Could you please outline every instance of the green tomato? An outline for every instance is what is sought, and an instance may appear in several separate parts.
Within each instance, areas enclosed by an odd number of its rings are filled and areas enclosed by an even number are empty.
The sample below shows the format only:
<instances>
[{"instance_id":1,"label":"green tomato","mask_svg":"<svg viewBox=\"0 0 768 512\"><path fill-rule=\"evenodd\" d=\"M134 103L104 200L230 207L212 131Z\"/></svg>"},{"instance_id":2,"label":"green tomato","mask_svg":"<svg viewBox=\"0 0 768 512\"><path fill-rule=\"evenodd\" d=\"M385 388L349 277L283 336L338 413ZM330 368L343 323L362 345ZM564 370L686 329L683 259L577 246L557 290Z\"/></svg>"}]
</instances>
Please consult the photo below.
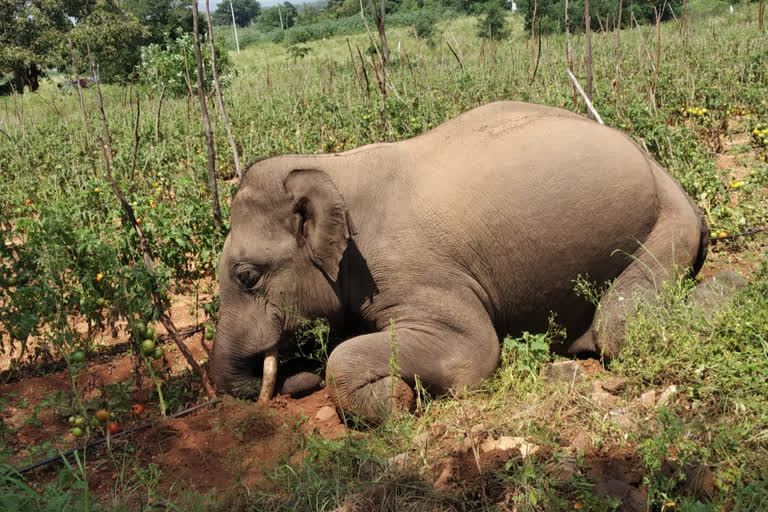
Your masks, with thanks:
<instances>
[{"instance_id":1,"label":"green tomato","mask_svg":"<svg viewBox=\"0 0 768 512\"><path fill-rule=\"evenodd\" d=\"M68 419L69 424L74 425L75 423L76 417L74 416L70 416Z\"/></svg>"},{"instance_id":2,"label":"green tomato","mask_svg":"<svg viewBox=\"0 0 768 512\"><path fill-rule=\"evenodd\" d=\"M206 328L205 335L205 339L209 341L213 340L215 336L215 331L212 327L208 326L210 327Z\"/></svg>"},{"instance_id":3,"label":"green tomato","mask_svg":"<svg viewBox=\"0 0 768 512\"><path fill-rule=\"evenodd\" d=\"M10 287L14 287L16 286L18 282L16 277L15 276L11 276L7 281L7 285Z\"/></svg>"},{"instance_id":4,"label":"green tomato","mask_svg":"<svg viewBox=\"0 0 768 512\"><path fill-rule=\"evenodd\" d=\"M105 306L106 300L102 297L98 297L95 302L96 306L99 308L101 308Z\"/></svg>"},{"instance_id":5,"label":"green tomato","mask_svg":"<svg viewBox=\"0 0 768 512\"><path fill-rule=\"evenodd\" d=\"M77 427L81 427L83 426L85 421L83 417L82 416L78 416L75 418L74 425Z\"/></svg>"},{"instance_id":6,"label":"green tomato","mask_svg":"<svg viewBox=\"0 0 768 512\"><path fill-rule=\"evenodd\" d=\"M163 349L160 347L156 347L153 352L152 355L153 359L158 360L156 359L160 359L163 355Z\"/></svg>"},{"instance_id":7,"label":"green tomato","mask_svg":"<svg viewBox=\"0 0 768 512\"><path fill-rule=\"evenodd\" d=\"M155 349L155 344L153 340L149 339L146 339L142 342L141 349L143 355L148 357L152 355Z\"/></svg>"},{"instance_id":8,"label":"green tomato","mask_svg":"<svg viewBox=\"0 0 768 512\"><path fill-rule=\"evenodd\" d=\"M212 303L205 303L204 305L203 303L203 308L206 313L211 314L213 311L213 307Z\"/></svg>"},{"instance_id":9,"label":"green tomato","mask_svg":"<svg viewBox=\"0 0 768 512\"><path fill-rule=\"evenodd\" d=\"M152 339L156 339L156 329L152 326L148 326L146 329L146 338Z\"/></svg>"},{"instance_id":10,"label":"green tomato","mask_svg":"<svg viewBox=\"0 0 768 512\"><path fill-rule=\"evenodd\" d=\"M145 337L146 333L146 326L142 321L135 323L132 330L135 337L138 339Z\"/></svg>"},{"instance_id":11,"label":"green tomato","mask_svg":"<svg viewBox=\"0 0 768 512\"><path fill-rule=\"evenodd\" d=\"M78 438L82 436L83 434L83 430L79 427L75 427L71 429L71 433L74 437Z\"/></svg>"},{"instance_id":12,"label":"green tomato","mask_svg":"<svg viewBox=\"0 0 768 512\"><path fill-rule=\"evenodd\" d=\"M79 363L84 362L86 358L85 353L81 350L77 350L71 354L71 360L74 362Z\"/></svg>"}]
</instances>

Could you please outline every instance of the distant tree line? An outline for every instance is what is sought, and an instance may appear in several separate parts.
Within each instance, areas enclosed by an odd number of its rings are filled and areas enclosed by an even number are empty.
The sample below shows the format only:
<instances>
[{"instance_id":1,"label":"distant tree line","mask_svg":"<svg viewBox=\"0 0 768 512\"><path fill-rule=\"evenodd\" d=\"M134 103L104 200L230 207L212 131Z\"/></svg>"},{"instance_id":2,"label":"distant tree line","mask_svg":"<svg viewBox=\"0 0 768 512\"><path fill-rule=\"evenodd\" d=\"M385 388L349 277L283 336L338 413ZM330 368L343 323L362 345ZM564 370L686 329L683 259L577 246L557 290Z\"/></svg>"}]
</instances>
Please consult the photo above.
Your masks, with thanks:
<instances>
[{"instance_id":1,"label":"distant tree line","mask_svg":"<svg viewBox=\"0 0 768 512\"><path fill-rule=\"evenodd\" d=\"M623 0L621 22L622 27L629 26L632 21L632 15L640 24L655 23L657 13L661 16L661 20L665 21L682 14L683 0ZM564 31L565 0L517 0L517 4L525 19L525 30L530 31L535 8L537 30L543 32ZM606 30L612 29L618 21L619 9L619 0L589 0L590 18L590 29L597 30L602 28ZM571 31L583 31L585 27L584 12L584 0L569 0L569 26Z\"/></svg>"}]
</instances>

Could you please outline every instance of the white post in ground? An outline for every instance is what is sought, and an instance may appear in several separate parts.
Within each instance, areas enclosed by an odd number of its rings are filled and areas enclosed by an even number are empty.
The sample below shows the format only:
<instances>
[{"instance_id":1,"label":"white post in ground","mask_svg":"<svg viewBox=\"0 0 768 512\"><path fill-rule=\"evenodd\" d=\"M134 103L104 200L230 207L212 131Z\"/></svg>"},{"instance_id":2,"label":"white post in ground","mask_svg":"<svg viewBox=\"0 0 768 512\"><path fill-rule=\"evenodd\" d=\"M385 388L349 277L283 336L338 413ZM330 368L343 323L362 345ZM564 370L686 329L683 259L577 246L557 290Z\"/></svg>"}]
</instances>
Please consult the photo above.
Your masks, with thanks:
<instances>
[{"instance_id":1,"label":"white post in ground","mask_svg":"<svg viewBox=\"0 0 768 512\"><path fill-rule=\"evenodd\" d=\"M232 18L233 27L238 55L240 52L239 43L238 38L234 12L232 2L232 0L229 0Z\"/></svg>"}]
</instances>

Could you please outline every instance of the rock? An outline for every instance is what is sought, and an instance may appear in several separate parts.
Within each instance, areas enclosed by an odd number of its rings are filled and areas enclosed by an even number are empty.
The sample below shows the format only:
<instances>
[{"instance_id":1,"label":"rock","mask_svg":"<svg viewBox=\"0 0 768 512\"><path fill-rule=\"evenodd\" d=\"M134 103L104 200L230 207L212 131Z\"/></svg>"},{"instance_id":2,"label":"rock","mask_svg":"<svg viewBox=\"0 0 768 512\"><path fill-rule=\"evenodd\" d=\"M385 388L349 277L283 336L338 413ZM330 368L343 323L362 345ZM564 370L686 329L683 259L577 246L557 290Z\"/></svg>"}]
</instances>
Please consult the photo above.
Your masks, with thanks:
<instances>
[{"instance_id":1,"label":"rock","mask_svg":"<svg viewBox=\"0 0 768 512\"><path fill-rule=\"evenodd\" d=\"M660 396L657 402L657 406L662 407L666 405L677 392L677 388L675 385L671 385L665 389Z\"/></svg>"},{"instance_id":2,"label":"rock","mask_svg":"<svg viewBox=\"0 0 768 512\"><path fill-rule=\"evenodd\" d=\"M593 445L591 439L588 434L584 430L580 430L576 435L570 442L570 446L575 448L586 452L591 449Z\"/></svg>"},{"instance_id":3,"label":"rock","mask_svg":"<svg viewBox=\"0 0 768 512\"><path fill-rule=\"evenodd\" d=\"M417 446L422 447L429 441L430 437L431 437L429 432L423 432L412 439L413 444Z\"/></svg>"},{"instance_id":4,"label":"rock","mask_svg":"<svg viewBox=\"0 0 768 512\"><path fill-rule=\"evenodd\" d=\"M646 496L642 491L624 481L613 479L598 480L593 489L594 494L600 497L612 497L621 499L621 507L619 510L627 512L645 512L646 508Z\"/></svg>"},{"instance_id":5,"label":"rock","mask_svg":"<svg viewBox=\"0 0 768 512\"><path fill-rule=\"evenodd\" d=\"M561 361L547 365L542 368L541 375L546 382L552 382L550 383L561 382L569 383L582 382L584 379L584 373L579 364L575 361Z\"/></svg>"},{"instance_id":6,"label":"rock","mask_svg":"<svg viewBox=\"0 0 768 512\"><path fill-rule=\"evenodd\" d=\"M431 437L435 438L436 439L442 437L445 433L447 429L445 425L441 424L433 424L429 429Z\"/></svg>"},{"instance_id":7,"label":"rock","mask_svg":"<svg viewBox=\"0 0 768 512\"><path fill-rule=\"evenodd\" d=\"M406 467L410 457L408 453L401 453L389 458L388 460L393 467L397 470L404 470Z\"/></svg>"},{"instance_id":8,"label":"rock","mask_svg":"<svg viewBox=\"0 0 768 512\"><path fill-rule=\"evenodd\" d=\"M715 492L715 476L708 466L701 464L694 464L687 465L684 469L686 476L686 482L687 489L693 496L700 497L713 497Z\"/></svg>"},{"instance_id":9,"label":"rock","mask_svg":"<svg viewBox=\"0 0 768 512\"><path fill-rule=\"evenodd\" d=\"M433 484L433 488L440 490L449 490L451 486L447 485L453 476L454 468L455 467L452 461L449 461L442 469L438 478Z\"/></svg>"},{"instance_id":10,"label":"rock","mask_svg":"<svg viewBox=\"0 0 768 512\"><path fill-rule=\"evenodd\" d=\"M498 439L485 439L479 446L481 452L498 451L518 450L523 458L527 457L536 453L539 449L539 447L524 440L523 438L517 437L502 436Z\"/></svg>"},{"instance_id":11,"label":"rock","mask_svg":"<svg viewBox=\"0 0 768 512\"><path fill-rule=\"evenodd\" d=\"M640 402L642 406L650 408L655 406L656 402L656 394L655 390L651 390L643 393L640 397Z\"/></svg>"},{"instance_id":12,"label":"rock","mask_svg":"<svg viewBox=\"0 0 768 512\"><path fill-rule=\"evenodd\" d=\"M626 379L616 376L611 376L606 379L599 382L603 390L609 393L616 394L620 394L626 387L628 383Z\"/></svg>"},{"instance_id":13,"label":"rock","mask_svg":"<svg viewBox=\"0 0 768 512\"><path fill-rule=\"evenodd\" d=\"M619 401L618 397L603 391L598 392L594 392L590 394L590 399L596 403L603 408L609 408L615 405Z\"/></svg>"},{"instance_id":14,"label":"rock","mask_svg":"<svg viewBox=\"0 0 768 512\"><path fill-rule=\"evenodd\" d=\"M334 408L330 406L324 406L318 410L315 416L316 419L323 422L331 420L337 416L336 412Z\"/></svg>"},{"instance_id":15,"label":"rock","mask_svg":"<svg viewBox=\"0 0 768 512\"><path fill-rule=\"evenodd\" d=\"M709 279L698 284L696 288L689 298L690 303L699 308L705 313L714 311L735 297L736 294L747 286L748 282L743 276L731 270L722 270Z\"/></svg>"},{"instance_id":16,"label":"rock","mask_svg":"<svg viewBox=\"0 0 768 512\"><path fill-rule=\"evenodd\" d=\"M634 428L636 423L632 417L627 412L622 409L614 409L609 412L609 420L615 424L625 429L630 429Z\"/></svg>"},{"instance_id":17,"label":"rock","mask_svg":"<svg viewBox=\"0 0 768 512\"><path fill-rule=\"evenodd\" d=\"M574 475L576 475L578 471L578 465L575 459L564 459L556 462L552 462L547 465L547 469L550 476L559 481L568 481L572 479Z\"/></svg>"},{"instance_id":18,"label":"rock","mask_svg":"<svg viewBox=\"0 0 768 512\"><path fill-rule=\"evenodd\" d=\"M483 424L477 424L473 426L472 426L470 430L474 438L477 439L483 435L484 433L485 435L486 426Z\"/></svg>"}]
</instances>

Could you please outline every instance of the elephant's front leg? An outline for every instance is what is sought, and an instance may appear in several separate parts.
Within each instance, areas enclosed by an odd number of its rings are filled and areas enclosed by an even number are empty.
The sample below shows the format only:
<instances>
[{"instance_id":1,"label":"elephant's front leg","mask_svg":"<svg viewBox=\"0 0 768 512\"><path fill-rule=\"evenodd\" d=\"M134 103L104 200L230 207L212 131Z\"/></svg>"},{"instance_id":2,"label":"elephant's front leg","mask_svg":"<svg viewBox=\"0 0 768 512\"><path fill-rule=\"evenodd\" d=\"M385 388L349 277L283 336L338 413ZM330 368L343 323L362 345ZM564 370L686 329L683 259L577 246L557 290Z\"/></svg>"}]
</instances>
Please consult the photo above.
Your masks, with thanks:
<instances>
[{"instance_id":1,"label":"elephant's front leg","mask_svg":"<svg viewBox=\"0 0 768 512\"><path fill-rule=\"evenodd\" d=\"M413 386L417 378L431 393L443 393L449 389L475 385L492 374L498 362L499 352L498 339L487 316L479 313L476 320L461 328L438 322L422 325L397 324L394 335L388 330L349 339L337 347L330 356L326 370L327 389L332 399L339 408L374 423L379 423L392 413L411 409L414 404Z\"/></svg>"}]
</instances>

